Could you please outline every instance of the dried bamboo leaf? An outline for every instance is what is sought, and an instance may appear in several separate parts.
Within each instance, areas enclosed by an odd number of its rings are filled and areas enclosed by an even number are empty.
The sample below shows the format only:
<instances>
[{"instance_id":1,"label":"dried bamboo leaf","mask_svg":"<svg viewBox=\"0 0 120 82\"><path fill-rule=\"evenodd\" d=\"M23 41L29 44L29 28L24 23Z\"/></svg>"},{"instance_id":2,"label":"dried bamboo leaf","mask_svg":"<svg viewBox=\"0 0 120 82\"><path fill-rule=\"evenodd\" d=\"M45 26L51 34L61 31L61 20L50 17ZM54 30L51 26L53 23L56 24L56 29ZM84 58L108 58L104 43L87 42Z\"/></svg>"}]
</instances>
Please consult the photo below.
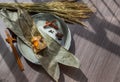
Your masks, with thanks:
<instances>
[{"instance_id":1,"label":"dried bamboo leaf","mask_svg":"<svg viewBox=\"0 0 120 82\"><path fill-rule=\"evenodd\" d=\"M39 30L41 34L42 34L44 38L47 42L47 44L48 48L44 50L43 49L42 55L43 53L43 57L41 54L38 58L41 63L42 66L55 81L58 82L60 72L59 65L58 63L65 64L63 65L72 66L78 68L79 68L79 61L73 54L69 52L58 43L52 38L41 30ZM26 39L26 38L23 33L24 33L23 30L21 30L21 29L22 20L21 23L16 23L19 21L16 21L20 18L19 17L16 13L10 12L5 12L1 11L0 14L0 17L4 19L7 26L8 27L22 40L26 43L26 41L30 42L27 40ZM25 26L28 25L27 27L30 25L28 24L27 24L24 26L22 26L23 29L23 27L25 28ZM15 21L12 21L8 20L8 16L9 18L10 19ZM31 29L31 27L28 28L25 29L25 30ZM6 15L5 16L1 15L2 14ZM20 17L22 16L21 14ZM33 27L32 29L34 29ZM31 23L32 25L32 22Z\"/></svg>"}]
</instances>

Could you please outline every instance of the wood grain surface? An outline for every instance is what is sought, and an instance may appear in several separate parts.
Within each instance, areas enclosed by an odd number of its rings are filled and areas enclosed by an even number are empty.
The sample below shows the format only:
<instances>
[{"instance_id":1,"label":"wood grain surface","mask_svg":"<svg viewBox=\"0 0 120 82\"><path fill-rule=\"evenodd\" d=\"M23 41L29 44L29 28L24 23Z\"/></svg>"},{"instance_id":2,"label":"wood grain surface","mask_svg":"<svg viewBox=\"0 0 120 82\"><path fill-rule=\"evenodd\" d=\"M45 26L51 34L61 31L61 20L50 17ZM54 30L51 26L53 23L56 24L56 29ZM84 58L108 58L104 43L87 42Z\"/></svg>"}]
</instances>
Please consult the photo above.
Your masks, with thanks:
<instances>
[{"instance_id":1,"label":"wood grain surface","mask_svg":"<svg viewBox=\"0 0 120 82\"><path fill-rule=\"evenodd\" d=\"M61 71L59 82L120 82L120 0L83 0L81 1L85 3L94 11L95 11L93 15L89 19L85 20L85 24L90 28L86 29L85 29L81 26L77 24L74 25L68 24L69 27L72 35L72 41L71 46L69 51L75 54L76 57L79 58L81 65L79 69L71 68L66 66L60 65ZM20 55L25 71L21 72L18 67L12 52L9 45L5 42L5 38L6 38L4 31L6 27L4 23L1 19L0 22L0 82L54 82L50 76L49 76L41 66L36 65L29 62ZM38 0L12 0L0 0L0 2L41 2ZM49 0L44 0L47 1Z\"/></svg>"}]
</instances>

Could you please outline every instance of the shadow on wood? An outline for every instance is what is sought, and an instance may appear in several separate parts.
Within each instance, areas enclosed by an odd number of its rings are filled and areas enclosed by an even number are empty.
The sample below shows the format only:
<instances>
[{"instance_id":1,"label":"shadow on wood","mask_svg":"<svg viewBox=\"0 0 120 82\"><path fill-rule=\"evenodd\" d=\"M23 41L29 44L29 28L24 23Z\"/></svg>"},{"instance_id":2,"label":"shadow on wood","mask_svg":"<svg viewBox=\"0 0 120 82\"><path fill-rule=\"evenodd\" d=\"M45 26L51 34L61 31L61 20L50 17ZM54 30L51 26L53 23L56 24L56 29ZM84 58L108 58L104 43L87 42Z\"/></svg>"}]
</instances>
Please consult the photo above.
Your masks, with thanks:
<instances>
[{"instance_id":1,"label":"shadow on wood","mask_svg":"<svg viewBox=\"0 0 120 82\"><path fill-rule=\"evenodd\" d=\"M36 82L50 82L52 79L54 81L48 74L41 65L37 65L32 63L27 60L26 61L31 68L39 73L39 75L37 77ZM41 74L42 74L42 75L41 76Z\"/></svg>"},{"instance_id":2,"label":"shadow on wood","mask_svg":"<svg viewBox=\"0 0 120 82\"><path fill-rule=\"evenodd\" d=\"M12 79L9 78L13 78L10 76L12 75L15 79L15 81L20 82L28 82L28 80L24 73L20 71L20 70L15 59L13 54L9 49L7 45L6 46L7 42L5 44L5 42L0 34L0 45L1 43L0 48L0 54L2 58L1 57L0 64L0 79L4 79L6 81L4 82L9 82L7 81L8 77L10 82L11 81L13 81L14 82L14 80ZM7 66L9 70L6 69L6 65ZM4 63L5 61L5 65Z\"/></svg>"},{"instance_id":3,"label":"shadow on wood","mask_svg":"<svg viewBox=\"0 0 120 82\"><path fill-rule=\"evenodd\" d=\"M76 68L63 65L60 64L61 72L65 73L65 74L76 81L81 82L88 82L88 79L87 78L80 69Z\"/></svg>"},{"instance_id":4,"label":"shadow on wood","mask_svg":"<svg viewBox=\"0 0 120 82\"><path fill-rule=\"evenodd\" d=\"M64 73L71 78L77 81L82 82L88 82L86 77L80 69L75 68L67 66L66 66L59 64L60 66L60 71L61 69L59 82L65 82L64 75L63 76ZM52 80L54 82L55 82L48 74L43 68L39 65L34 64L26 60L27 62L30 66L30 67L36 71L39 71L37 72L42 73L42 75L38 75L37 80L36 78L36 82L40 82L38 81L44 82L42 81L46 82L50 82Z\"/></svg>"},{"instance_id":5,"label":"shadow on wood","mask_svg":"<svg viewBox=\"0 0 120 82\"><path fill-rule=\"evenodd\" d=\"M110 40L107 35L106 30L107 30L113 33L118 36L120 36L120 22L119 24L120 19L115 16L114 16L116 20L117 23L118 21L118 25L115 25L110 22L108 22L102 14L104 14L100 11L99 11L92 1L93 0L90 0L90 3L97 9L97 13L98 13L104 18L102 19L98 18L96 15L96 13L95 13L90 17L91 18L87 20L91 27L95 32L96 33L89 31L89 27L88 29L84 29L82 26L78 25L73 25L75 26L70 25L71 32L74 36L75 34L97 45L98 46L103 47L101 48L105 49L110 52L120 56L120 45L117 44ZM109 6L106 5L105 2L103 2L104 6L105 4L107 8L113 16L115 13L116 12L112 12L109 7ZM120 7L119 8L120 10Z\"/></svg>"}]
</instances>

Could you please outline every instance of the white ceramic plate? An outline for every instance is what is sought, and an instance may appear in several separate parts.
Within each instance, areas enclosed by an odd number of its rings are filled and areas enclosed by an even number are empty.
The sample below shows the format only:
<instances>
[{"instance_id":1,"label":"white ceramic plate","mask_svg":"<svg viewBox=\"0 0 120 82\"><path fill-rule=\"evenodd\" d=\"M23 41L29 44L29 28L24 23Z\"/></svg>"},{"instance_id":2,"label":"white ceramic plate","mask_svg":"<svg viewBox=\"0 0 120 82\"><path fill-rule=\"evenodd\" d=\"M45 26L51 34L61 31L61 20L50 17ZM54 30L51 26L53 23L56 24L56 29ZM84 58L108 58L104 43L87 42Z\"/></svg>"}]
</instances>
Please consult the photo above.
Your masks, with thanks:
<instances>
[{"instance_id":1,"label":"white ceramic plate","mask_svg":"<svg viewBox=\"0 0 120 82\"><path fill-rule=\"evenodd\" d=\"M40 13L32 16L37 26L38 30L42 30L52 37L52 38L62 45L62 46L68 50L70 48L71 42L71 34L69 29L65 23L64 21L63 23L63 20L56 16L48 13ZM17 39L17 42L18 48L23 56L28 60L33 63L38 64L40 64L39 60L36 58L34 53L33 50L26 45L19 39ZM42 27L45 25L46 21L53 21L51 20L56 20L55 24L59 27L59 30L55 30L54 28L50 28L50 27L45 29L45 28ZM62 40L58 40L56 36L54 35L58 32L60 32L64 34L64 38L63 36ZM50 30L55 31L53 33L49 32Z\"/></svg>"}]
</instances>

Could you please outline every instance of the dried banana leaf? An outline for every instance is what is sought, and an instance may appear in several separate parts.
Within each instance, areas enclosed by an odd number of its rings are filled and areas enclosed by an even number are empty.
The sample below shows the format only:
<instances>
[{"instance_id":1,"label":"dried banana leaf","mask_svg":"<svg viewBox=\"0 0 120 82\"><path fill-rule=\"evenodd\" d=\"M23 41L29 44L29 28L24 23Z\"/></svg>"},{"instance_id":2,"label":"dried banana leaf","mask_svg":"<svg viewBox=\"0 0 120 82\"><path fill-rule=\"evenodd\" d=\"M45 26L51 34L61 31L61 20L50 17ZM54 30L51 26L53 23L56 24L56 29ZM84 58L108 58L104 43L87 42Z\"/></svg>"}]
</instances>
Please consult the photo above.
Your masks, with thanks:
<instances>
[{"instance_id":1,"label":"dried banana leaf","mask_svg":"<svg viewBox=\"0 0 120 82\"><path fill-rule=\"evenodd\" d=\"M42 66L55 81L58 82L60 71L59 64L57 63L60 63L68 66L72 66L78 68L79 68L79 64L80 66L78 59L71 53L64 48L58 43L48 35L41 30L39 30L41 34L44 38L47 44L47 49L43 50L40 54L41 54L43 55L36 56L40 62ZM24 43L29 46L28 42L29 42L26 38L25 36L24 38L23 29L22 31L20 26L22 26L18 24L20 23L17 23L17 19L18 20L20 15L16 12L12 12L5 10L1 10L0 14L0 18L4 19L4 21L7 27L8 27L22 40L23 40Z\"/></svg>"}]
</instances>

